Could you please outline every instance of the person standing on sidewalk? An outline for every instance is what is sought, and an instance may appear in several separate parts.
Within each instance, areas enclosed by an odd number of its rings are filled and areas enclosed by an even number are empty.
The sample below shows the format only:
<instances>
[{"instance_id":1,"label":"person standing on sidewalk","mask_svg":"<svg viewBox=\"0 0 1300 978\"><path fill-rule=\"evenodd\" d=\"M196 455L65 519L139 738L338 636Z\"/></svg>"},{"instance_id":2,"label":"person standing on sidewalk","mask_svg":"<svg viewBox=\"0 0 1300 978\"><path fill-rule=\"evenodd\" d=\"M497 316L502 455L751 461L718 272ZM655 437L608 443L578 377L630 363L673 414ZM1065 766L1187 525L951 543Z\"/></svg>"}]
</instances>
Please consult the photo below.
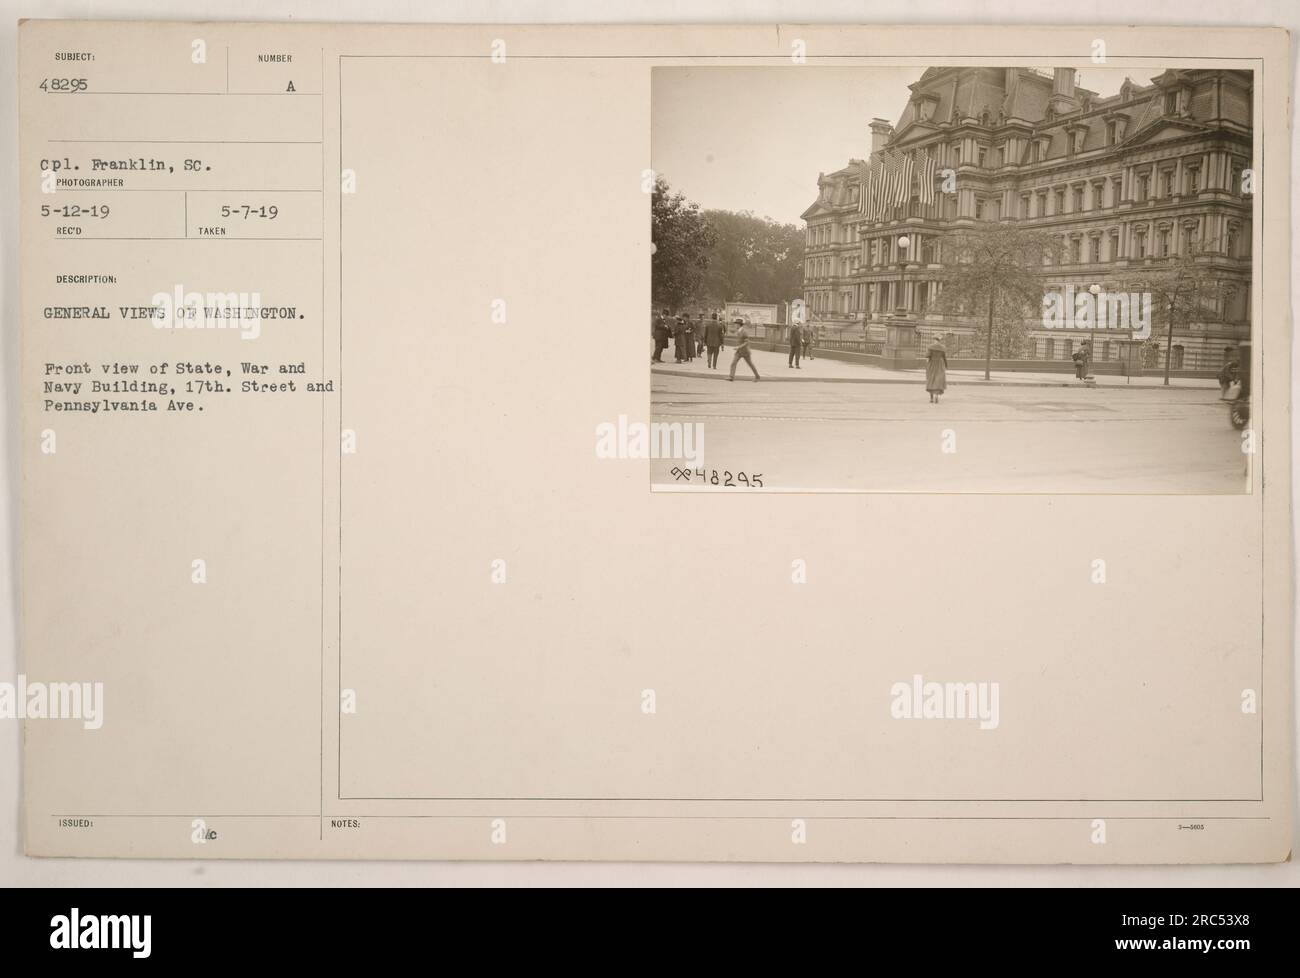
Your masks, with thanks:
<instances>
[{"instance_id":1,"label":"person standing on sidewalk","mask_svg":"<svg viewBox=\"0 0 1300 978\"><path fill-rule=\"evenodd\" d=\"M1224 356L1224 364L1217 376L1221 392L1220 399L1226 399L1230 386L1237 381L1239 373L1239 365L1232 347L1225 347Z\"/></svg>"},{"instance_id":2,"label":"person standing on sidewalk","mask_svg":"<svg viewBox=\"0 0 1300 978\"><path fill-rule=\"evenodd\" d=\"M815 344L819 338L819 331L817 326L812 323L807 323L804 328L805 348L804 352L807 359L814 360L813 349Z\"/></svg>"},{"instance_id":3,"label":"person standing on sidewalk","mask_svg":"<svg viewBox=\"0 0 1300 978\"><path fill-rule=\"evenodd\" d=\"M926 389L929 394L931 403L937 404L939 396L946 390L946 349L940 337L936 335L932 340L927 350Z\"/></svg>"},{"instance_id":4,"label":"person standing on sidewalk","mask_svg":"<svg viewBox=\"0 0 1300 978\"><path fill-rule=\"evenodd\" d=\"M684 324L680 314L676 319L673 325L673 334L675 362L681 364L685 359L685 333Z\"/></svg>"},{"instance_id":5,"label":"person standing on sidewalk","mask_svg":"<svg viewBox=\"0 0 1300 978\"><path fill-rule=\"evenodd\" d=\"M723 326L715 312L710 320L704 327L704 337L707 353L707 366L711 369L716 369L720 349L723 343Z\"/></svg>"},{"instance_id":6,"label":"person standing on sidewalk","mask_svg":"<svg viewBox=\"0 0 1300 978\"><path fill-rule=\"evenodd\" d=\"M802 351L803 340L800 323L794 322L789 326L789 346L788 367L799 369L799 362Z\"/></svg>"},{"instance_id":7,"label":"person standing on sidewalk","mask_svg":"<svg viewBox=\"0 0 1300 978\"><path fill-rule=\"evenodd\" d=\"M668 320L668 310L664 309L656 320L652 330L655 344L655 348L651 363L662 363L662 355L667 346L669 333Z\"/></svg>"},{"instance_id":8,"label":"person standing on sidewalk","mask_svg":"<svg viewBox=\"0 0 1300 978\"><path fill-rule=\"evenodd\" d=\"M738 363L743 358L753 372L755 382L760 380L759 374L752 361L749 345L749 339L747 331L742 321L738 319L737 346L730 368L729 381L734 381Z\"/></svg>"},{"instance_id":9,"label":"person standing on sidewalk","mask_svg":"<svg viewBox=\"0 0 1300 978\"><path fill-rule=\"evenodd\" d=\"M1077 351L1072 356L1076 366L1076 379L1083 380L1087 377L1091 358L1091 348L1088 340L1084 340Z\"/></svg>"}]
</instances>

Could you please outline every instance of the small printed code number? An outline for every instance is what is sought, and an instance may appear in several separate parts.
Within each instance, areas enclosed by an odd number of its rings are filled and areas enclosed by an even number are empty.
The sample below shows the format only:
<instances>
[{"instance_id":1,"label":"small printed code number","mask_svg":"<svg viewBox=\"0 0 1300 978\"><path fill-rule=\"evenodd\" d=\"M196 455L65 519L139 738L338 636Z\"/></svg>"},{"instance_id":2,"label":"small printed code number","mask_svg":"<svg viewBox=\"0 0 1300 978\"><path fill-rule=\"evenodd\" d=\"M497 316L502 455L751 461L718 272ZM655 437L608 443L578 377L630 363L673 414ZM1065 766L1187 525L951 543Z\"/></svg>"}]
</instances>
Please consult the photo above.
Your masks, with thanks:
<instances>
[{"instance_id":1,"label":"small printed code number","mask_svg":"<svg viewBox=\"0 0 1300 978\"><path fill-rule=\"evenodd\" d=\"M38 86L40 90L47 92L83 92L88 90L88 78L48 78L42 80Z\"/></svg>"}]
</instances>

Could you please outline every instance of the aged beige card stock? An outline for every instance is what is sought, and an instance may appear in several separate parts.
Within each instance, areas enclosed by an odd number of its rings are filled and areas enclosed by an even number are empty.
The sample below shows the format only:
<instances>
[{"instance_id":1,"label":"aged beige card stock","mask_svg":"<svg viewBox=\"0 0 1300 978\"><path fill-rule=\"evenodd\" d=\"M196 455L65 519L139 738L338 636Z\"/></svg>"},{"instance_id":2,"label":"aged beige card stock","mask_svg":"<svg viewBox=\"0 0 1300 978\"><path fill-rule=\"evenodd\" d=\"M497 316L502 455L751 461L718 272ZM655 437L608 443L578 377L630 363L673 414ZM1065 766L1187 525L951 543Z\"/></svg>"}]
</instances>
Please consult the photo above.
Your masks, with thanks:
<instances>
[{"instance_id":1,"label":"aged beige card stock","mask_svg":"<svg viewBox=\"0 0 1300 978\"><path fill-rule=\"evenodd\" d=\"M1146 863L1278 861L1289 856L1292 751L1288 235L1289 200L1289 41L1283 31L1133 28L451 27L26 21L20 28L24 675L4 695L25 724L26 851L44 856ZM1099 294L1133 295L1129 320L1029 321L1007 303L1040 288L1071 316Z\"/></svg>"}]
</instances>

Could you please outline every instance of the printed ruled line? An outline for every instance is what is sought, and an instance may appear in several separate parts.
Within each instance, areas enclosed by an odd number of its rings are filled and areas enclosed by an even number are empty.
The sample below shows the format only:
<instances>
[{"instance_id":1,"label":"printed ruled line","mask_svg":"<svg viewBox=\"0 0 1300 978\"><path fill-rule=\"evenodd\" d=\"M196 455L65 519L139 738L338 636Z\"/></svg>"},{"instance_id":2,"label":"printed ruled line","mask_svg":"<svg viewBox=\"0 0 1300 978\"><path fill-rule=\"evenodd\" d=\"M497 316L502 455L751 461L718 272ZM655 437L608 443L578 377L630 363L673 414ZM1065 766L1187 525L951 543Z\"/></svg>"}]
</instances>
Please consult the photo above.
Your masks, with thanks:
<instances>
[{"instance_id":1,"label":"printed ruled line","mask_svg":"<svg viewBox=\"0 0 1300 978\"><path fill-rule=\"evenodd\" d=\"M325 800L325 651L326 609L325 605L326 565L326 461L327 423L326 402L323 396L320 400L321 410L320 472L321 476L320 511L320 554L319 569L320 603L319 635L320 649L319 676L319 757L318 838L324 840ZM319 312L321 353L320 358L320 369L323 377L326 373L326 252L322 234L320 277L320 308ZM322 148L321 163L320 211L324 230L326 163ZM320 138L323 147L325 133L325 107L322 99L320 110ZM322 88L325 80L325 55L323 46L320 50L320 63Z\"/></svg>"},{"instance_id":2,"label":"printed ruled line","mask_svg":"<svg viewBox=\"0 0 1300 978\"><path fill-rule=\"evenodd\" d=\"M71 194L75 193L92 194L125 192L156 193L194 192L199 193L223 193L227 194L240 193L263 194L304 193L318 194L323 193L320 189L237 188L110 188L76 189L59 187L59 192Z\"/></svg>"},{"instance_id":3,"label":"printed ruled line","mask_svg":"<svg viewBox=\"0 0 1300 978\"><path fill-rule=\"evenodd\" d=\"M72 92L58 91L44 94L63 94L83 97L100 95L115 96L155 96L178 97L196 96L267 97L290 96L323 97L323 93L302 91L284 92L230 92L226 91L210 92L130 91L90 91Z\"/></svg>"},{"instance_id":4,"label":"printed ruled line","mask_svg":"<svg viewBox=\"0 0 1300 978\"><path fill-rule=\"evenodd\" d=\"M419 802L521 802L544 803L710 803L829 804L869 804L873 803L944 804L1028 804L1197 804L1214 803L1219 804L1262 803L1264 798L1207 798L1193 799L1159 798L1132 799L1126 798L986 798L843 798L753 797L622 797L524 796L339 796L340 801Z\"/></svg>"},{"instance_id":5,"label":"printed ruled line","mask_svg":"<svg viewBox=\"0 0 1300 978\"><path fill-rule=\"evenodd\" d=\"M339 391L338 398L339 440L335 445L341 445L344 421L344 313L344 214L341 183L337 197L338 207L337 241L338 257L338 365ZM344 532L343 528L344 496L343 459L340 453L338 468L337 521L337 688L339 697L343 688L343 560ZM337 142L338 148L338 166L334 173L342 175L344 161L343 86L342 71L343 57L336 57L337 84L336 97L338 116ZM336 798L342 800L342 748L343 726L341 714L339 714L336 739Z\"/></svg>"},{"instance_id":6,"label":"printed ruled line","mask_svg":"<svg viewBox=\"0 0 1300 978\"><path fill-rule=\"evenodd\" d=\"M786 821L792 818L801 818L812 821L1089 821L1094 818L1103 818L1109 821L1271 821L1272 816L1208 816L1192 814L1181 814L1165 816L1144 816L1093 814L1054 816L922 816L900 815L810 815L802 812L797 814L770 815L628 815L572 814L507 814L500 816L514 820L600 820L623 821ZM465 814L392 814L326 813L324 819L447 819L480 820L494 817L497 813ZM193 814L114 814L48 815L49 818L118 819L193 819ZM209 819L319 819L318 814L230 814L205 815Z\"/></svg>"},{"instance_id":7,"label":"printed ruled line","mask_svg":"<svg viewBox=\"0 0 1300 978\"><path fill-rule=\"evenodd\" d=\"M170 236L100 237L59 238L56 240L97 241L177 241L182 240L205 241L258 241L299 242L322 241L322 237L270 237L213 235L200 237Z\"/></svg>"},{"instance_id":8,"label":"printed ruled line","mask_svg":"<svg viewBox=\"0 0 1300 978\"><path fill-rule=\"evenodd\" d=\"M58 143L143 144L182 144L241 145L322 145L322 140L245 140L175 139L122 139L50 138L47 142Z\"/></svg>"},{"instance_id":9,"label":"printed ruled line","mask_svg":"<svg viewBox=\"0 0 1300 978\"><path fill-rule=\"evenodd\" d=\"M1028 56L999 54L957 55L953 53L892 55L861 53L807 55L807 62L828 61L872 61L859 67L912 67L929 62L945 65L972 62L975 68L993 64L1026 67L1041 63L1045 57L1061 63L1086 61L1075 52ZM672 67L677 67L676 62L721 61L770 61L775 67L791 63L789 53L773 52L764 54L616 54L600 55L578 54L509 54L509 60L560 60L583 61L654 60L673 62ZM340 54L339 59L454 60L490 61L491 55L480 52L464 54ZM1180 63L1215 62L1263 62L1260 55L1226 55L1224 56L1184 58ZM1154 60L1168 62L1175 57L1166 52L1155 54L1107 55L1108 62L1145 62Z\"/></svg>"}]
</instances>

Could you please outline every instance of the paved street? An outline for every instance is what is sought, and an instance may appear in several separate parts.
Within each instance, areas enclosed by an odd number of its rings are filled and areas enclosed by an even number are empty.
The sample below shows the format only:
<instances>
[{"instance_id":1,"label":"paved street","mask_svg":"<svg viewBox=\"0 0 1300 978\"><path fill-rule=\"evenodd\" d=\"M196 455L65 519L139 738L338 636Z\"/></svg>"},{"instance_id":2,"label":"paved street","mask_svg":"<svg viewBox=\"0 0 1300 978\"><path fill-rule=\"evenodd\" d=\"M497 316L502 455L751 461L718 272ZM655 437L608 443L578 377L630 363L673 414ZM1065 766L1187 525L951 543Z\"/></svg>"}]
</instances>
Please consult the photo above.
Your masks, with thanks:
<instances>
[{"instance_id":1,"label":"paved street","mask_svg":"<svg viewBox=\"0 0 1300 978\"><path fill-rule=\"evenodd\" d=\"M949 388L938 406L928 403L922 371L899 371L819 359L797 371L788 368L783 354L756 352L753 359L764 379L757 384L742 361L733 384L725 381L732 354L728 348L715 372L705 368L703 357L688 365L658 364L652 370L652 421L704 423L705 469L761 475L763 488L886 491L1136 492L1238 493L1245 490L1245 458L1214 381L1176 381L1177 387L1164 389L1159 378L1139 378L1129 387L1122 378L1105 378L1107 385L1090 390L1061 375L999 374L987 385L981 375L949 371ZM654 485L687 486L670 475L675 461L662 459L651 461ZM943 452L945 430L955 436L956 452Z\"/></svg>"}]
</instances>

